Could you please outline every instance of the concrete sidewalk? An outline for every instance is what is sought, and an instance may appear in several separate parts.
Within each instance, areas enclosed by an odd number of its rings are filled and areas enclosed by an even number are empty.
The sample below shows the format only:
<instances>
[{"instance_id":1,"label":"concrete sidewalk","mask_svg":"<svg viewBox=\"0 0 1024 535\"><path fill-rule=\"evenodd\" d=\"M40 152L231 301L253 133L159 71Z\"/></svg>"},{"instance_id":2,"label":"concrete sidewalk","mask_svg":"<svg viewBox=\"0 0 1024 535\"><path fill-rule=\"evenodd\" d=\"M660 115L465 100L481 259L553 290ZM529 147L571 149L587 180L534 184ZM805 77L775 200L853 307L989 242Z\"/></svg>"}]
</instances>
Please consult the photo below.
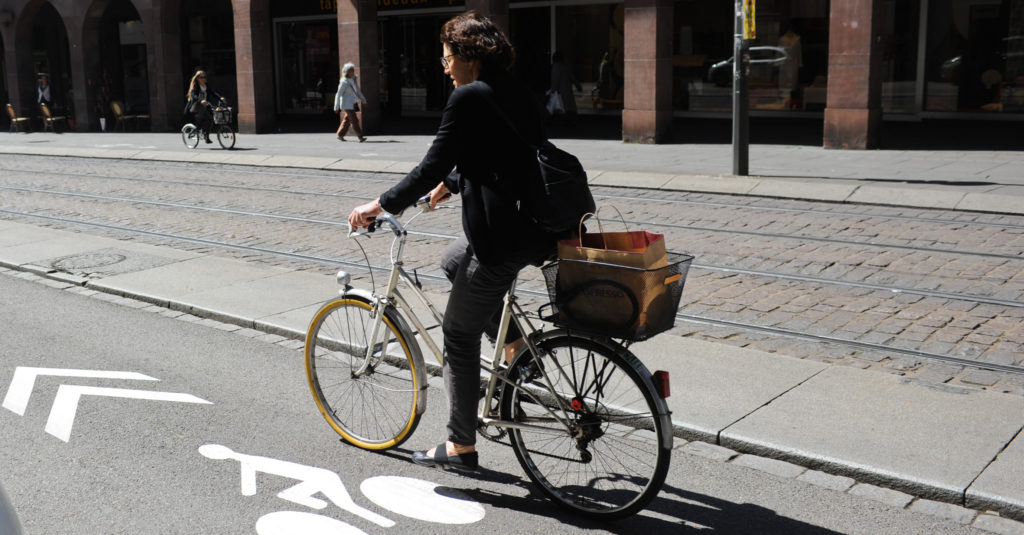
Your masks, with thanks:
<instances>
[{"instance_id":1,"label":"concrete sidewalk","mask_svg":"<svg viewBox=\"0 0 1024 535\"><path fill-rule=\"evenodd\" d=\"M841 151L794 145L752 145L749 150L750 176L732 176L732 146L717 144L686 144L640 145L611 140L553 139L558 146L578 156L595 185L620 186L840 202L848 202L1024 215L1024 151L917 151L909 150ZM239 133L236 148L227 152L214 143L187 150L177 133L34 133L9 135L0 140L0 153L164 161L179 161L374 172L406 173L420 161L432 141L431 135L384 135L371 137L367 143L338 142L332 133L248 135Z\"/></svg>"},{"instance_id":2,"label":"concrete sidewalk","mask_svg":"<svg viewBox=\"0 0 1024 535\"><path fill-rule=\"evenodd\" d=\"M1004 521L969 509L996 511L1024 522L1024 398L993 392L922 383L883 373L835 366L664 334L631 347L649 368L670 371L673 391L668 399L679 438L696 441L682 446L685 451L741 462L789 477L823 481L825 486L869 495L900 507L910 505L968 523ZM732 148L726 145L630 145L615 141L556 139L554 143L580 157L594 184L932 208L1024 214L1024 152L834 151L798 146L753 146L750 151L751 177L729 176ZM0 221L0 267L44 277L58 287L130 298L231 325L301 340L315 309L338 291L332 277L176 250ZM338 143L331 134L239 135L237 150L185 149L177 134L35 134L6 136L0 143L0 153L194 162L404 173L417 164L431 142L431 136L378 136L365 143ZM86 277L76 273L75 263L105 258L116 259L102 275ZM1024 524L1010 523L1003 533L1024 533Z\"/></svg>"},{"instance_id":3,"label":"concrete sidewalk","mask_svg":"<svg viewBox=\"0 0 1024 535\"><path fill-rule=\"evenodd\" d=\"M1024 530L1024 525L975 511L997 511L1007 518L1024 519L1024 398L986 391L915 382L885 373L834 366L664 334L630 348L651 370L669 370L672 382L669 404L678 438L699 441L683 445L683 451L729 460L781 475L820 481L827 487L858 493L901 507L911 504L968 524L977 519L1005 523L1006 529ZM124 297L242 328L258 330L294 340L302 340L309 321L320 304L338 293L336 282L328 276L58 230L0 221L0 267L44 277L59 288ZM74 267L109 260L103 276L82 276Z\"/></svg>"}]
</instances>

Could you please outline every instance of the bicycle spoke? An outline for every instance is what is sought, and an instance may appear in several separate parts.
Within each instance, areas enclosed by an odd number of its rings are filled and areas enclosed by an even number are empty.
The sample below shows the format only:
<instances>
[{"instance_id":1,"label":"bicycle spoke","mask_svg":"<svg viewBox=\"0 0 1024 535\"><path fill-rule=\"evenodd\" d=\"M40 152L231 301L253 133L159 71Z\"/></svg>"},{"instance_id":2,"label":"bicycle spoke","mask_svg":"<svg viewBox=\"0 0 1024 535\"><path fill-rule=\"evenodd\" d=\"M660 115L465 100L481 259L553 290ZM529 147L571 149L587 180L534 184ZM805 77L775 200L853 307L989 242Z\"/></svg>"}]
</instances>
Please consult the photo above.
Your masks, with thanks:
<instances>
[{"instance_id":1,"label":"bicycle spoke","mask_svg":"<svg viewBox=\"0 0 1024 535\"><path fill-rule=\"evenodd\" d=\"M326 417L334 428L346 441L367 449L381 449L399 444L411 435L419 420L416 408L419 392L416 370L402 338L391 320L384 318L379 329L380 339L374 344L370 363L366 362L369 337L378 321L370 304L363 301L341 298L321 309L307 339L307 367L313 392Z\"/></svg>"},{"instance_id":2,"label":"bicycle spoke","mask_svg":"<svg viewBox=\"0 0 1024 535\"><path fill-rule=\"evenodd\" d=\"M618 517L634 513L647 504L659 490L667 471L670 449L658 438L668 433L666 414L650 383L642 381L642 365L631 356L623 356L605 343L586 337L562 336L542 341L537 345L552 379L553 393L534 385L537 394L506 385L502 400L502 417L523 424L544 425L548 409L566 417L570 430L563 433L543 433L527 427L510 427L510 437L517 456L532 479L551 498L569 509L593 516ZM530 355L524 354L514 362L508 376L520 385L529 380Z\"/></svg>"}]
</instances>

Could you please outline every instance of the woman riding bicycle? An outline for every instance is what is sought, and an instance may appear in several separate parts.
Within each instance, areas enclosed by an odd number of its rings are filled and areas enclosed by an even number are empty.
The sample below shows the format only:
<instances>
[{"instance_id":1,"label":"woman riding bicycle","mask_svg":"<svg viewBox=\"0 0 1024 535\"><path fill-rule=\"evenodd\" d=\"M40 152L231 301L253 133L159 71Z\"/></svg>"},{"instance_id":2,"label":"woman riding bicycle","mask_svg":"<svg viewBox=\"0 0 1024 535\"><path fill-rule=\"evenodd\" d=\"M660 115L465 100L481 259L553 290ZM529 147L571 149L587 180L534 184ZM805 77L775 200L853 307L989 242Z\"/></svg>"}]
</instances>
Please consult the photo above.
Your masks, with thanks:
<instances>
[{"instance_id":1,"label":"woman riding bicycle","mask_svg":"<svg viewBox=\"0 0 1024 535\"><path fill-rule=\"evenodd\" d=\"M522 178L530 176L527 166L536 166L536 156L522 140L537 144L544 139L540 104L529 96L533 93L508 72L515 54L505 34L489 19L471 10L448 21L441 29L443 71L451 77L455 87L442 114L441 124L423 161L398 184L373 201L356 207L347 218L353 228L365 227L383 210L396 214L429 192L432 207L451 192L462 194L462 223L465 237L455 241L442 256L442 266L453 286L444 316L444 374L450 405L447 441L431 450L414 452L413 461L420 465L476 471L479 461L475 450L479 388L479 363L481 332L494 337L504 297L521 269L530 264L538 265L554 253L557 236L543 232L518 207ZM514 124L518 134L500 117L499 110ZM518 339L521 335L512 332L505 342Z\"/></svg>"},{"instance_id":2,"label":"woman riding bicycle","mask_svg":"<svg viewBox=\"0 0 1024 535\"><path fill-rule=\"evenodd\" d=\"M211 100L215 102L226 101L223 97L212 89L207 83L207 76L204 70L197 70L192 79L186 96L187 102L184 112L185 117L192 117L192 121L203 131L205 143L212 143L209 135L213 128L213 117Z\"/></svg>"}]
</instances>

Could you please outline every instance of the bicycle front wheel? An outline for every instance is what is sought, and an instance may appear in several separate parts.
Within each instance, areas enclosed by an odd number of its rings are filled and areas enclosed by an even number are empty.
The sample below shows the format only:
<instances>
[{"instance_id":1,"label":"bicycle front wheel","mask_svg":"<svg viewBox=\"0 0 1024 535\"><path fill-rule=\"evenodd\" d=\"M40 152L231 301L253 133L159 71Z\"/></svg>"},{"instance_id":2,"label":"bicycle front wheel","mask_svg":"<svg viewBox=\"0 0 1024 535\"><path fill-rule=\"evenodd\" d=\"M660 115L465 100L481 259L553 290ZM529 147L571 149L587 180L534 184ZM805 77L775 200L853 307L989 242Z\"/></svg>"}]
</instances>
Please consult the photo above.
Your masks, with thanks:
<instances>
[{"instance_id":1,"label":"bicycle front wheel","mask_svg":"<svg viewBox=\"0 0 1024 535\"><path fill-rule=\"evenodd\" d=\"M391 312L386 312L372 353L368 362L367 351L377 318L377 311L370 302L358 296L338 297L324 305L313 318L305 342L305 359L309 385L320 412L331 426L345 441L366 450L382 450L399 445L411 435L419 423L420 411L421 378L410 344L416 343Z\"/></svg>"},{"instance_id":2,"label":"bicycle front wheel","mask_svg":"<svg viewBox=\"0 0 1024 535\"><path fill-rule=\"evenodd\" d=\"M182 139L185 146L191 149L195 148L199 142L199 130L194 124L188 123L181 129Z\"/></svg>"},{"instance_id":3,"label":"bicycle front wheel","mask_svg":"<svg viewBox=\"0 0 1024 535\"><path fill-rule=\"evenodd\" d=\"M217 138L219 143L223 149L229 149L234 148L236 136L232 128L228 125L219 125L215 128L217 129Z\"/></svg>"},{"instance_id":4,"label":"bicycle front wheel","mask_svg":"<svg viewBox=\"0 0 1024 535\"><path fill-rule=\"evenodd\" d=\"M644 508L659 492L664 482L670 462L672 440L670 419L665 401L656 393L647 369L625 348L610 345L601 340L562 333L536 342L541 356L538 364L525 346L506 373L512 384L505 384L501 400L501 419L516 422L509 430L511 444L518 459L530 478L545 495L564 508L590 517L618 518L634 514ZM554 391L548 389L544 376L550 381Z\"/></svg>"}]
</instances>

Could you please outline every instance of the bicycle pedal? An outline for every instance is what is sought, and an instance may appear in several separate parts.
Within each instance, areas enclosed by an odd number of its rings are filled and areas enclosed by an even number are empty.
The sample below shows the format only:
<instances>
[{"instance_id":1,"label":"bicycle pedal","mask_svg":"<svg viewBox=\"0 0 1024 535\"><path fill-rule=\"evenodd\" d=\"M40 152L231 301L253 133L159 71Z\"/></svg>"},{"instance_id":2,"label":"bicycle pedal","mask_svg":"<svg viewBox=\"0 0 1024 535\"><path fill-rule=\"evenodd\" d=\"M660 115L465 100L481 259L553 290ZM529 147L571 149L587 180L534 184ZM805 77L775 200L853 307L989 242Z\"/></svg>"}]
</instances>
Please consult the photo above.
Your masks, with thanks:
<instances>
[{"instance_id":1,"label":"bicycle pedal","mask_svg":"<svg viewBox=\"0 0 1024 535\"><path fill-rule=\"evenodd\" d=\"M482 437L488 440L497 442L500 441L507 436L508 432L503 428L485 425L481 423L478 426L477 431Z\"/></svg>"}]
</instances>

